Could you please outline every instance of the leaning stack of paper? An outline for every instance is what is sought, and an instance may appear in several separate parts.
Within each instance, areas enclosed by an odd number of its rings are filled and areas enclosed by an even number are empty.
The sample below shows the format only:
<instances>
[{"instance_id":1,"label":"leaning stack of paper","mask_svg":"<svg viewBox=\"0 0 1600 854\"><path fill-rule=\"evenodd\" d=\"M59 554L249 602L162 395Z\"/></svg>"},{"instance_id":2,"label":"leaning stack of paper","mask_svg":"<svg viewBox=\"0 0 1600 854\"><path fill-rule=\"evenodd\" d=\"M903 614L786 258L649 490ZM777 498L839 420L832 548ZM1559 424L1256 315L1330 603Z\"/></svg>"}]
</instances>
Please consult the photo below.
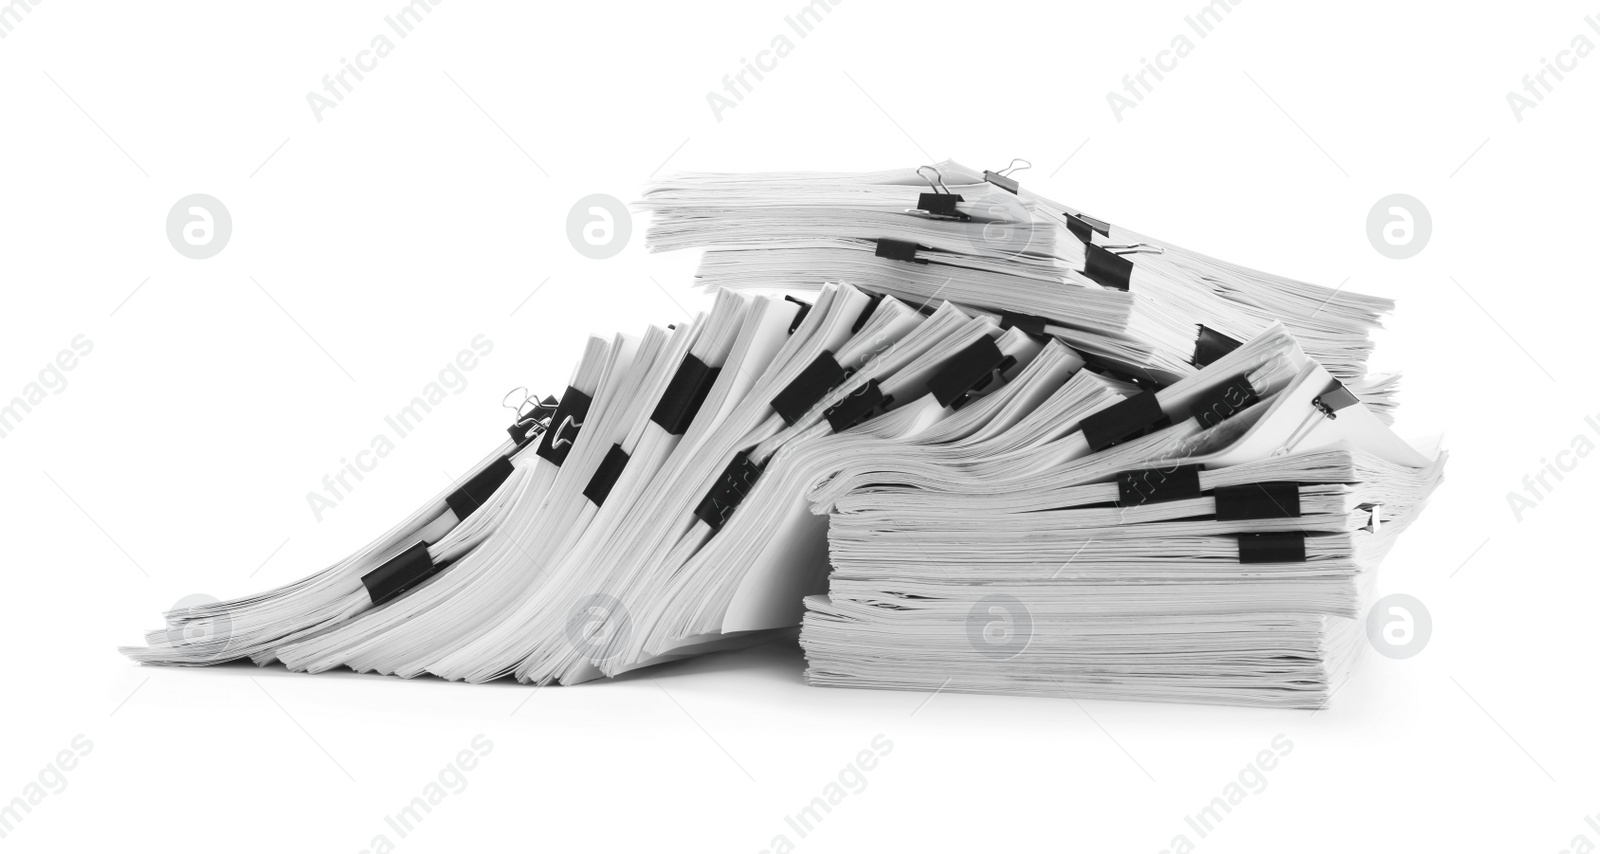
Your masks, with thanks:
<instances>
[{"instance_id":1,"label":"leaning stack of paper","mask_svg":"<svg viewBox=\"0 0 1600 854\"><path fill-rule=\"evenodd\" d=\"M509 676L536 683L581 681L719 647L752 642L799 623L804 595L821 590L827 573L825 519L811 514L805 502L811 469L792 475L787 461L821 449L824 463L858 437L904 442L947 420L969 421L981 408L956 418L959 407L997 392L1041 357L1075 369L1084 363L1065 348L945 304L929 313L846 285L824 288L815 303L721 291L709 313L672 328L590 342L564 395L530 403L497 451L465 479L362 551L302 581L256 595L169 614L167 627L148 633L146 646L124 650L139 662L205 665L244 657L314 672L335 668L480 681ZM1132 388L1108 378L1104 388Z\"/></svg>"}]
</instances>

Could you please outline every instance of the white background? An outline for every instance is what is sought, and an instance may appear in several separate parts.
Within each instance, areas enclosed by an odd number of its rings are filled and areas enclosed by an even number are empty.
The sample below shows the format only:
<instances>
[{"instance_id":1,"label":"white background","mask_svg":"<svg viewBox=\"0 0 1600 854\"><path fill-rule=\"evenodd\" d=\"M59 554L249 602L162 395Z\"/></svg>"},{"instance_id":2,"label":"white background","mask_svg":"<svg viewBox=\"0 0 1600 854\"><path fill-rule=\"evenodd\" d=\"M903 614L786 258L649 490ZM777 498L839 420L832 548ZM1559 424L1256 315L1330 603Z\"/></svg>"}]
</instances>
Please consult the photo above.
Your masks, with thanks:
<instances>
[{"instance_id":1,"label":"white background","mask_svg":"<svg viewBox=\"0 0 1600 854\"><path fill-rule=\"evenodd\" d=\"M1202 0L1137 4L840 4L719 122L705 96L782 31L802 0L644 4L442 3L319 123L305 97L380 32L402 1L330 4L43 2L0 39L5 125L0 137L0 402L20 392L80 333L94 348L0 443L5 675L0 801L18 795L80 733L94 748L1 844L16 849L362 850L385 832L398 850L542 849L760 851L785 833L798 851L991 848L1156 852L1184 832L1198 851L1564 850L1600 808L1593 729L1596 459L1584 459L1518 522L1506 497L1600 418L1595 382L1595 110L1600 58L1585 58L1518 122L1505 95L1588 28L1584 3L1517 7L1243 2L1119 123L1105 97L1181 31ZM1434 636L1421 656L1398 662L1370 654L1324 713L810 689L795 643L687 662L614 682L545 689L234 667L196 671L138 668L117 655L183 594L242 595L308 575L381 532L503 439L502 395L515 385L559 393L586 335L672 322L710 303L689 285L695 256L645 254L642 215L620 257L589 261L565 237L568 208L591 192L632 200L657 170L868 169L912 166L950 156L978 169L1028 157L1027 185L1097 216L1227 260L1400 301L1374 364L1404 371L1401 433L1447 432L1453 455L1439 495L1383 565L1379 591L1412 593L1432 611ZM444 404L318 523L305 500L480 332L495 346ZM1367 243L1365 217L1379 197L1412 193L1432 210L1432 242L1413 260L1387 260ZM188 193L211 193L232 211L232 241L209 261L179 256L163 232L168 208ZM1294 749L1207 838L1184 824L1281 733ZM784 824L881 733L894 748L808 837ZM481 733L494 747L405 839L384 824Z\"/></svg>"}]
</instances>

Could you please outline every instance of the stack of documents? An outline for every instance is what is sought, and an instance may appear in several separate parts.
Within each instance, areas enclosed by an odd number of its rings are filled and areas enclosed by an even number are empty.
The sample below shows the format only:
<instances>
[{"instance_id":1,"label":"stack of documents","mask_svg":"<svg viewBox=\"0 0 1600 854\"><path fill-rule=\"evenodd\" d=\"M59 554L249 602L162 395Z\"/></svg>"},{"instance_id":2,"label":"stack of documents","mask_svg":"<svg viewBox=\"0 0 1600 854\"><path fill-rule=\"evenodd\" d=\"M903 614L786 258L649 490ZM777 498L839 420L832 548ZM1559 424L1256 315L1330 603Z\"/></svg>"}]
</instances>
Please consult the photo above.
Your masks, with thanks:
<instances>
[{"instance_id":1,"label":"stack of documents","mask_svg":"<svg viewBox=\"0 0 1600 854\"><path fill-rule=\"evenodd\" d=\"M525 395L506 434L469 473L363 549L298 581L254 595L175 610L127 656L152 665L206 665L241 659L312 673L335 669L480 682L576 683L799 632L812 684L1311 707L1324 703L1360 649L1360 622L1379 563L1440 481L1445 455L1402 442L1388 427L1394 379L1365 376L1370 334L1390 303L1255 273L1106 225L1022 190L1011 178L945 163L915 171L852 175L688 176L651 188L656 247L709 246L700 276L717 289L710 309L683 324L588 340L561 395ZM803 290L809 301L758 289Z\"/></svg>"},{"instance_id":2,"label":"stack of documents","mask_svg":"<svg viewBox=\"0 0 1600 854\"><path fill-rule=\"evenodd\" d=\"M208 664L241 658L315 672L340 667L388 674L482 681L508 676L539 683L581 681L715 648L761 640L798 624L805 594L821 591L826 577L826 518L809 513L804 483L767 473L795 454L856 434L894 441L918 432L1002 387L1047 350L1058 363L1082 365L1067 349L945 304L928 312L842 284L819 291L816 303L723 290L708 313L672 328L590 341L563 396L530 403L503 443L473 473L366 548L307 579L261 594L176 612L139 647L124 650L134 660L167 664ZM1132 387L1107 379L1106 388Z\"/></svg>"},{"instance_id":3,"label":"stack of documents","mask_svg":"<svg viewBox=\"0 0 1600 854\"><path fill-rule=\"evenodd\" d=\"M811 492L814 510L831 512L829 536L833 572L828 595L808 597L802 640L813 685L1032 694L1312 708L1325 704L1366 639L1360 624L1378 564L1440 481L1445 455L1420 453L1393 433L1276 327L1178 385L1106 401L1054 421L1067 435L1018 443L1003 436L936 447L906 443L852 461Z\"/></svg>"},{"instance_id":4,"label":"stack of documents","mask_svg":"<svg viewBox=\"0 0 1600 854\"><path fill-rule=\"evenodd\" d=\"M867 173L684 174L649 185L642 203L655 214L647 236L652 250L706 247L697 276L706 287L816 289L825 282L844 281L918 305L943 300L996 315L1002 322L1059 337L1095 363L1143 384L1164 385L1190 374L1227 349L1281 320L1313 357L1388 422L1395 377L1365 375L1372 331L1393 308L1392 301L1274 276L1205 256L1099 220L1033 193L1014 178L945 161L932 166Z\"/></svg>"}]
</instances>

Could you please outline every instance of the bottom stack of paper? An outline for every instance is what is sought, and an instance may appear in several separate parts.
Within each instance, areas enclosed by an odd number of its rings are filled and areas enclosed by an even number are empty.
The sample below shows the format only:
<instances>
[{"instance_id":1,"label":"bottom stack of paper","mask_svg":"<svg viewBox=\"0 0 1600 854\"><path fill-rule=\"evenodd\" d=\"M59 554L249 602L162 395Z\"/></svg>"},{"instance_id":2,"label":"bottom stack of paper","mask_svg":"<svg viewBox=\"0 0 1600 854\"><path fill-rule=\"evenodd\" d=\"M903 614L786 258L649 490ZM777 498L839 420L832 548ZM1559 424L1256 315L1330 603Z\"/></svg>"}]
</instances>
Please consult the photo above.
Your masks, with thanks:
<instances>
[{"instance_id":1,"label":"bottom stack of paper","mask_svg":"<svg viewBox=\"0 0 1600 854\"><path fill-rule=\"evenodd\" d=\"M1105 445L1107 424L1136 425L1134 397L1083 418L1081 432L1098 451L1081 456L1044 447L986 455L978 444L969 459L918 459L901 452L843 470L813 492L814 509L829 512L830 593L808 597L801 638L813 685L1316 708L1340 685L1366 642L1363 620L1379 563L1440 481L1445 455L1423 455L1403 442L1290 346L1297 377L1279 392L1250 393L1247 407L1222 419L1194 418ZM1248 374L1273 358L1263 350L1244 366ZM1208 370L1197 385L1229 385ZM1181 393L1161 401L1169 413Z\"/></svg>"}]
</instances>

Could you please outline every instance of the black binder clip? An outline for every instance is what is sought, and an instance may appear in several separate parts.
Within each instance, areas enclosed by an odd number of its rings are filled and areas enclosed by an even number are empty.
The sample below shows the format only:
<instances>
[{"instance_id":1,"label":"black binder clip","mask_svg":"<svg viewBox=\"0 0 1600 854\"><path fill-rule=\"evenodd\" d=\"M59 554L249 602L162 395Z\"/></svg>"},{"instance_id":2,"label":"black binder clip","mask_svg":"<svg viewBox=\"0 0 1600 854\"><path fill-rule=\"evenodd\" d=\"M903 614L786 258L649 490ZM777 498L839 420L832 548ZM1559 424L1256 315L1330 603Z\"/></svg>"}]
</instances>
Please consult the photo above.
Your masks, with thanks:
<instances>
[{"instance_id":1,"label":"black binder clip","mask_svg":"<svg viewBox=\"0 0 1600 854\"><path fill-rule=\"evenodd\" d=\"M602 506L629 461L630 457L620 444L614 444L603 459L583 491L583 495L597 507Z\"/></svg>"},{"instance_id":2,"label":"black binder clip","mask_svg":"<svg viewBox=\"0 0 1600 854\"><path fill-rule=\"evenodd\" d=\"M781 416L786 424L792 426L818 402L847 379L848 373L836 361L831 351L824 351L793 380L770 401L770 407Z\"/></svg>"},{"instance_id":3,"label":"black binder clip","mask_svg":"<svg viewBox=\"0 0 1600 854\"><path fill-rule=\"evenodd\" d=\"M1068 230L1076 237L1086 245L1092 244L1092 234L1097 233L1104 237L1109 237L1109 223L1081 214L1066 213L1064 216Z\"/></svg>"},{"instance_id":4,"label":"black binder clip","mask_svg":"<svg viewBox=\"0 0 1600 854\"><path fill-rule=\"evenodd\" d=\"M435 575L441 567L435 564L429 553L429 543L420 541L361 577L361 582L368 592L371 603L375 606L381 605L407 592Z\"/></svg>"},{"instance_id":5,"label":"black binder clip","mask_svg":"<svg viewBox=\"0 0 1600 854\"><path fill-rule=\"evenodd\" d=\"M843 432L869 419L882 409L892 404L893 396L884 395L875 379L872 379L826 410L824 416L835 433Z\"/></svg>"},{"instance_id":6,"label":"black binder clip","mask_svg":"<svg viewBox=\"0 0 1600 854\"><path fill-rule=\"evenodd\" d=\"M1101 246L1093 244L1085 244L1086 261L1083 273L1088 278L1105 287L1125 291L1129 290L1133 265L1132 261Z\"/></svg>"},{"instance_id":7,"label":"black binder clip","mask_svg":"<svg viewBox=\"0 0 1600 854\"><path fill-rule=\"evenodd\" d=\"M748 494L763 471L763 467L751 461L749 450L736 454L721 476L694 510L694 515L709 526L714 531L718 531Z\"/></svg>"},{"instance_id":8,"label":"black binder clip","mask_svg":"<svg viewBox=\"0 0 1600 854\"><path fill-rule=\"evenodd\" d=\"M1195 347L1191 363L1198 368L1204 368L1239 348L1243 343L1199 323Z\"/></svg>"},{"instance_id":9,"label":"black binder clip","mask_svg":"<svg viewBox=\"0 0 1600 854\"><path fill-rule=\"evenodd\" d=\"M1328 419L1337 419L1336 413L1358 402L1358 398L1337 380L1334 380L1328 389L1312 400L1312 405Z\"/></svg>"},{"instance_id":10,"label":"black binder clip","mask_svg":"<svg viewBox=\"0 0 1600 854\"><path fill-rule=\"evenodd\" d=\"M1120 443L1170 426L1170 419L1162 409L1154 391L1145 391L1082 418L1080 429L1091 452L1096 452Z\"/></svg>"},{"instance_id":11,"label":"black binder clip","mask_svg":"<svg viewBox=\"0 0 1600 854\"><path fill-rule=\"evenodd\" d=\"M1165 469L1160 468L1122 472L1117 475L1118 495L1117 505L1124 507L1133 507L1151 503L1156 503L1202 497L1199 475L1204 467L1200 464L1175 465Z\"/></svg>"},{"instance_id":12,"label":"black binder clip","mask_svg":"<svg viewBox=\"0 0 1600 854\"><path fill-rule=\"evenodd\" d=\"M1217 487L1214 491L1215 517L1218 522L1228 522L1269 519L1296 518L1302 516L1298 482L1258 482L1244 485Z\"/></svg>"},{"instance_id":13,"label":"black binder clip","mask_svg":"<svg viewBox=\"0 0 1600 854\"><path fill-rule=\"evenodd\" d=\"M885 296L881 293L871 293L869 296L869 301L852 326L851 333L856 334L868 323L871 317L875 312Z\"/></svg>"},{"instance_id":14,"label":"black binder clip","mask_svg":"<svg viewBox=\"0 0 1600 854\"><path fill-rule=\"evenodd\" d=\"M519 387L509 392L501 404L516 411L516 420L507 428L507 432L519 449L540 436L549 427L550 419L559 404L555 398L547 396L541 401L534 398L526 388ZM506 402L520 392L523 399L514 406Z\"/></svg>"},{"instance_id":15,"label":"black binder clip","mask_svg":"<svg viewBox=\"0 0 1600 854\"><path fill-rule=\"evenodd\" d=\"M793 334L797 328L801 325L808 315L814 305L799 299L791 295L786 295L784 300L792 302L800 306L788 329L788 334Z\"/></svg>"},{"instance_id":16,"label":"black binder clip","mask_svg":"<svg viewBox=\"0 0 1600 854\"><path fill-rule=\"evenodd\" d=\"M1000 315L999 324L1004 329L1016 328L1035 339L1047 337L1046 328L1049 322L1045 317L1002 311Z\"/></svg>"},{"instance_id":17,"label":"black binder clip","mask_svg":"<svg viewBox=\"0 0 1600 854\"><path fill-rule=\"evenodd\" d=\"M1203 392L1191 407L1191 415L1205 428L1213 427L1232 417L1260 400L1259 396L1250 383L1247 375L1239 374Z\"/></svg>"},{"instance_id":18,"label":"black binder clip","mask_svg":"<svg viewBox=\"0 0 1600 854\"><path fill-rule=\"evenodd\" d=\"M536 452L542 458L558 466L562 464L570 450L579 430L583 425L592 401L591 397L573 387L569 386L563 395L559 405L551 416L549 429L544 431Z\"/></svg>"},{"instance_id":19,"label":"black binder clip","mask_svg":"<svg viewBox=\"0 0 1600 854\"><path fill-rule=\"evenodd\" d=\"M951 405L952 410L958 411L978 397L979 394L989 389L991 385L1006 382L1005 373L1015 367L1017 361L1015 357L1007 355L1002 358L1001 362L977 381L967 393L956 398Z\"/></svg>"},{"instance_id":20,"label":"black binder clip","mask_svg":"<svg viewBox=\"0 0 1600 854\"><path fill-rule=\"evenodd\" d=\"M1288 454L1314 430L1319 416L1329 420L1336 420L1338 412L1359 402L1359 399L1340 382L1334 378L1326 390L1311 400L1312 411L1305 416L1301 423L1274 455L1278 456Z\"/></svg>"},{"instance_id":21,"label":"black binder clip","mask_svg":"<svg viewBox=\"0 0 1600 854\"><path fill-rule=\"evenodd\" d=\"M943 219L967 222L971 219L969 215L962 213L956 209L956 203L965 201L961 195L950 193L943 183L941 173L933 166L924 166L917 169L917 174L922 175L924 170L932 170L935 177L927 179L934 192L920 194L916 210L921 212L934 219Z\"/></svg>"},{"instance_id":22,"label":"black binder clip","mask_svg":"<svg viewBox=\"0 0 1600 854\"><path fill-rule=\"evenodd\" d=\"M1280 563L1306 563L1306 534L1301 532L1238 533L1238 563L1243 564Z\"/></svg>"},{"instance_id":23,"label":"black binder clip","mask_svg":"<svg viewBox=\"0 0 1600 854\"><path fill-rule=\"evenodd\" d=\"M893 260L926 264L928 260L916 258L917 251L922 248L916 243L885 238L881 238L876 241L874 256Z\"/></svg>"},{"instance_id":24,"label":"black binder clip","mask_svg":"<svg viewBox=\"0 0 1600 854\"><path fill-rule=\"evenodd\" d=\"M687 353L652 414L650 419L671 435L682 435L693 421L711 388L720 374L720 368L706 366L699 358Z\"/></svg>"},{"instance_id":25,"label":"black binder clip","mask_svg":"<svg viewBox=\"0 0 1600 854\"><path fill-rule=\"evenodd\" d=\"M464 520L483 505L513 473L514 467L509 458L502 456L493 461L483 470L446 497L447 504L458 520Z\"/></svg>"},{"instance_id":26,"label":"black binder clip","mask_svg":"<svg viewBox=\"0 0 1600 854\"><path fill-rule=\"evenodd\" d=\"M1008 167L998 172L985 170L983 176L986 181L1014 195L1018 193L1019 184L1016 179L1009 177L1010 173L1031 168L1031 162L1020 158L1014 158ZM1025 164L1017 167L1018 163Z\"/></svg>"},{"instance_id":27,"label":"black binder clip","mask_svg":"<svg viewBox=\"0 0 1600 854\"><path fill-rule=\"evenodd\" d=\"M950 359L928 382L928 388L941 407L952 407L959 408L977 391L987 387L992 381L997 372L1002 371L1007 358L990 337L983 336Z\"/></svg>"}]
</instances>

